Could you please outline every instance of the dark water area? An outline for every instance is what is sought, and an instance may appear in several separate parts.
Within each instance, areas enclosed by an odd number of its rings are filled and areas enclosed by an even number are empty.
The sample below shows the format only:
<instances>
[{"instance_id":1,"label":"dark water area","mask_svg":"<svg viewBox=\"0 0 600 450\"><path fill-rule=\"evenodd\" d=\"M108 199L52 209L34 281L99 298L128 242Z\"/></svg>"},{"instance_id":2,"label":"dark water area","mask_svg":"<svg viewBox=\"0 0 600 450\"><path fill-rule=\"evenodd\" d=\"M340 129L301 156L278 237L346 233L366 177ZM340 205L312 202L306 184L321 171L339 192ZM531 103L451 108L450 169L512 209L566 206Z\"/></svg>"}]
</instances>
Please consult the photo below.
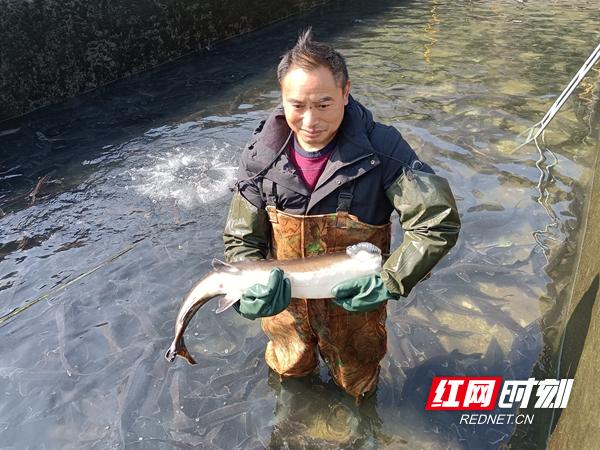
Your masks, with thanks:
<instances>
[{"instance_id":1,"label":"dark water area","mask_svg":"<svg viewBox=\"0 0 600 450\"><path fill-rule=\"evenodd\" d=\"M600 41L598 2L536 1L383 1L338 3L216 46L209 50L0 125L0 449L208 448L495 449L509 441L515 425L462 425L457 414L423 410L433 375L501 376L507 379L555 378L560 338L597 144L600 80L599 67L593 68L551 124L539 149L533 143L516 150L525 131L540 119ZM423 160L449 180L458 201L464 228L456 247L410 295L407 308L391 301L388 307L388 355L384 358L377 395L358 408L333 384L324 368L319 377L281 382L269 373L262 357L266 340L257 321L243 319L231 310L216 316L207 305L188 327L187 344L200 364L169 363L162 357L173 336L175 317L183 295L223 252L221 236L241 149L258 123L280 100L274 71L279 57L305 24L313 24L317 38L330 42L346 55L355 97L372 110L377 120L397 127ZM547 421L539 415L535 430L521 431L518 448L542 448ZM402 232L395 226L396 244Z\"/></svg>"}]
</instances>

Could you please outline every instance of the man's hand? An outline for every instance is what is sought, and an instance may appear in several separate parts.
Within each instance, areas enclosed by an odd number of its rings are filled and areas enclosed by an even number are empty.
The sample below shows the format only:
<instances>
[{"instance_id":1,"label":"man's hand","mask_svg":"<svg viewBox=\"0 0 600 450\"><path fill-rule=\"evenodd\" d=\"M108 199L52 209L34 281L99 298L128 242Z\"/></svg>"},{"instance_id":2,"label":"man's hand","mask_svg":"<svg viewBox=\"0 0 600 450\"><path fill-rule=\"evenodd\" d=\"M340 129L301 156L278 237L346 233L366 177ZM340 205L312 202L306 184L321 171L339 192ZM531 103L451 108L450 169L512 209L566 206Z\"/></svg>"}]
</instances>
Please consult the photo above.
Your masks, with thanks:
<instances>
[{"instance_id":1,"label":"man's hand","mask_svg":"<svg viewBox=\"0 0 600 450\"><path fill-rule=\"evenodd\" d=\"M289 279L285 278L283 271L279 268L275 268L271 271L267 285L260 284L256 284L250 287L243 292L239 301L233 305L234 309L242 316L249 319L255 319L259 317L266 317L276 315L285 309L289 305L291 297L291 285Z\"/></svg>"},{"instance_id":2,"label":"man's hand","mask_svg":"<svg viewBox=\"0 0 600 450\"><path fill-rule=\"evenodd\" d=\"M338 284L331 290L335 298L333 302L337 305L351 312L367 312L375 309L383 302L389 299L398 299L398 295L390 293L384 285L380 275L373 274L368 276L357 278Z\"/></svg>"}]
</instances>

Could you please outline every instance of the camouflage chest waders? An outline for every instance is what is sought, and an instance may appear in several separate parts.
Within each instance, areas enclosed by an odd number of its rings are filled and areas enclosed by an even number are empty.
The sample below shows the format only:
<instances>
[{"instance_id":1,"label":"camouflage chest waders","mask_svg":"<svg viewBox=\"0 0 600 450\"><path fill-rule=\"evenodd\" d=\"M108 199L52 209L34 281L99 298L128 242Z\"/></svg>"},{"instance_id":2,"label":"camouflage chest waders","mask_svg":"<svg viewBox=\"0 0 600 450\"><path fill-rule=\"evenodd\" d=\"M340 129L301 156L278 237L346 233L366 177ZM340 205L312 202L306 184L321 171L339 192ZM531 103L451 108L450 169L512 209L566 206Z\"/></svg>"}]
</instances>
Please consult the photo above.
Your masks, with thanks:
<instances>
[{"instance_id":1,"label":"camouflage chest waders","mask_svg":"<svg viewBox=\"0 0 600 450\"><path fill-rule=\"evenodd\" d=\"M317 350L326 363L335 382L358 401L364 393L374 390L378 379L380 362L387 350L387 335L385 327L386 313L386 303L381 304L377 309L367 312L349 312L333 303L330 299L293 299L287 309L275 316L262 319L262 328L270 340L266 347L265 357L267 364L283 377L295 377L308 375L318 366ZM267 210L272 227L271 242L273 259L292 259L340 251L344 251L346 247L363 241L372 243L380 248L383 254L389 254L391 235L391 224L376 226L362 222L348 212L352 197L352 185L339 194L337 213L314 215L293 215L278 210L267 196Z\"/></svg>"}]
</instances>

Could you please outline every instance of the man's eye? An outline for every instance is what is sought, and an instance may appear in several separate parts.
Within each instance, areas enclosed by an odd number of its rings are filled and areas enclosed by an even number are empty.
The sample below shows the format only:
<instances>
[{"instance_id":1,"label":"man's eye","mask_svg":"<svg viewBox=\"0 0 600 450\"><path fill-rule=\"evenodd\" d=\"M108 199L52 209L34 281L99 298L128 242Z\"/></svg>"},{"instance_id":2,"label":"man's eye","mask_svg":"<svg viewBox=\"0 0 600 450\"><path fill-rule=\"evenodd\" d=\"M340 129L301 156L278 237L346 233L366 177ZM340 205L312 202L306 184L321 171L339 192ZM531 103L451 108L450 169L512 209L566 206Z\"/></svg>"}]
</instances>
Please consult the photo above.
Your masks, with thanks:
<instances>
[{"instance_id":1,"label":"man's eye","mask_svg":"<svg viewBox=\"0 0 600 450\"><path fill-rule=\"evenodd\" d=\"M331 105L329 104L320 104L317 106L321 109L325 109L329 107Z\"/></svg>"},{"instance_id":2,"label":"man's eye","mask_svg":"<svg viewBox=\"0 0 600 450\"><path fill-rule=\"evenodd\" d=\"M291 106L294 107L292 108L298 109L302 108L302 105L295 104Z\"/></svg>"}]
</instances>

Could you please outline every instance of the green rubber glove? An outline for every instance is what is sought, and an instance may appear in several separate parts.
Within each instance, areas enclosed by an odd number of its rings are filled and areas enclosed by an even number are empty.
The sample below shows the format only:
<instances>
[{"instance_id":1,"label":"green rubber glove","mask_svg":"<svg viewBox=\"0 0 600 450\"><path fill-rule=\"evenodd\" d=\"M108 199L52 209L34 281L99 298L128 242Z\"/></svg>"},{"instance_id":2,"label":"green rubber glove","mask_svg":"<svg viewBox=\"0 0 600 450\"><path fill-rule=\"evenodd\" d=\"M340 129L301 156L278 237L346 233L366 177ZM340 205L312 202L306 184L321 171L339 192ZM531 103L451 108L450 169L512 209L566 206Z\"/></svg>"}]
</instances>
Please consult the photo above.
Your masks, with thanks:
<instances>
[{"instance_id":1,"label":"green rubber glove","mask_svg":"<svg viewBox=\"0 0 600 450\"><path fill-rule=\"evenodd\" d=\"M390 293L384 285L380 275L373 274L368 276L353 279L339 284L333 287L332 292L334 296L333 302L337 305L351 312L365 312L373 310L377 308L379 304L389 299L398 299L398 295Z\"/></svg>"},{"instance_id":2,"label":"green rubber glove","mask_svg":"<svg viewBox=\"0 0 600 450\"><path fill-rule=\"evenodd\" d=\"M291 297L291 285L289 279L284 278L284 272L279 268L275 268L271 271L267 285L260 284L256 284L250 287L243 292L239 301L233 305L234 309L241 315L246 318L253 320L260 317L266 317L276 315L285 309L289 305Z\"/></svg>"}]
</instances>

